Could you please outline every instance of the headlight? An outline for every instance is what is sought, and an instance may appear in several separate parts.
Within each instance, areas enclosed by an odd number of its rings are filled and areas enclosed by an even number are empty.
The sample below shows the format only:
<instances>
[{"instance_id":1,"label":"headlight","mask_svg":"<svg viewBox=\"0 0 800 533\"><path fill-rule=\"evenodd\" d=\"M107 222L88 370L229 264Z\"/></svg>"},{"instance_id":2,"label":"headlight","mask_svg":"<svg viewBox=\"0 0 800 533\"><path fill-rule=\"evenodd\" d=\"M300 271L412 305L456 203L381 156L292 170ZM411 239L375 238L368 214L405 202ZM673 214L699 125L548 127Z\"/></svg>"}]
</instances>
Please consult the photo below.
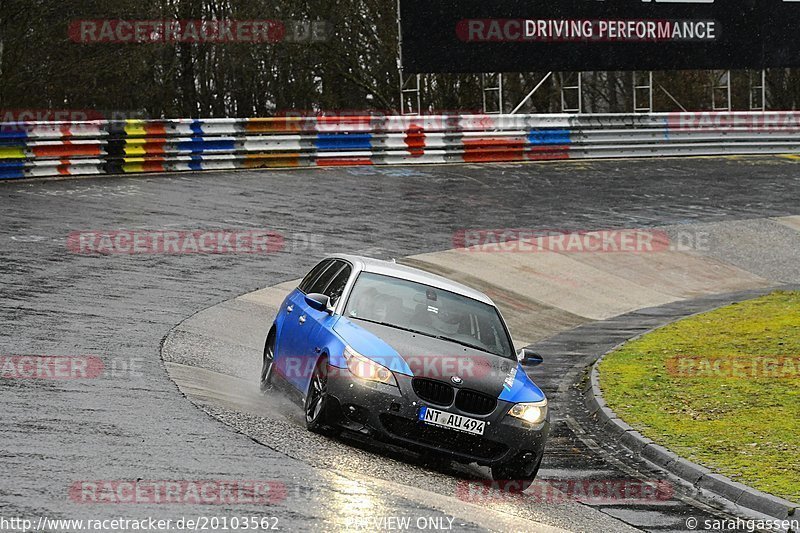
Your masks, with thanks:
<instances>
[{"instance_id":1,"label":"headlight","mask_svg":"<svg viewBox=\"0 0 800 533\"><path fill-rule=\"evenodd\" d=\"M346 360L349 371L356 377L369 381L373 381L395 386L397 386L396 379L389 369L369 359L358 353L350 347L346 346L344 352L344 356Z\"/></svg>"},{"instance_id":2,"label":"headlight","mask_svg":"<svg viewBox=\"0 0 800 533\"><path fill-rule=\"evenodd\" d=\"M546 399L540 402L530 403L520 403L516 404L509 410L508 414L512 416L523 420L533 425L537 425L541 423L547 418L548 408L548 403Z\"/></svg>"}]
</instances>

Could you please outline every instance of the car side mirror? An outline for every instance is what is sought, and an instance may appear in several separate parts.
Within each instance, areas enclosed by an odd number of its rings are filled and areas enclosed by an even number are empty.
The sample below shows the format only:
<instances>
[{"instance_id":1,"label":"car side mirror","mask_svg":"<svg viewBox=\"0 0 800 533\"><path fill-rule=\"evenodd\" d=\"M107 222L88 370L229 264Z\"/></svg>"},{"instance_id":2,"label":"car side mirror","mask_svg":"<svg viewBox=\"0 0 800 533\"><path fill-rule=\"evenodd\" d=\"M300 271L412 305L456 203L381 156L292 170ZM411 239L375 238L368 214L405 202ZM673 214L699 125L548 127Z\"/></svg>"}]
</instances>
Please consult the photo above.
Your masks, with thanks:
<instances>
[{"instance_id":1,"label":"car side mirror","mask_svg":"<svg viewBox=\"0 0 800 533\"><path fill-rule=\"evenodd\" d=\"M517 357L519 362L524 366L537 366L543 363L544 361L543 357L536 352L527 348L521 348L517 353Z\"/></svg>"},{"instance_id":2,"label":"car side mirror","mask_svg":"<svg viewBox=\"0 0 800 533\"><path fill-rule=\"evenodd\" d=\"M318 311L322 311L331 314L333 313L333 308L330 301L329 297L323 294L317 293L312 293L305 295L305 300L308 305L314 309Z\"/></svg>"}]
</instances>

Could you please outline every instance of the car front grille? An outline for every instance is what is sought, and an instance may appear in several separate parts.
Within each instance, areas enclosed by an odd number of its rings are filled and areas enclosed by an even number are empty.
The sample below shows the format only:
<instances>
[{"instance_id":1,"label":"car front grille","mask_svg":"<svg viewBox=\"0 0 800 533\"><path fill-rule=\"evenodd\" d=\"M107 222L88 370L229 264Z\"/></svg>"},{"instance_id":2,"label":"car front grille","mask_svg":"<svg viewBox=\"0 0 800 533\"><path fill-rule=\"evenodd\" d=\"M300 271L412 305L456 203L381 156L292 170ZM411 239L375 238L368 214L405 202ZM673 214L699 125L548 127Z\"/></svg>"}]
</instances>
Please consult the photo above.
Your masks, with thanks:
<instances>
[{"instance_id":1,"label":"car front grille","mask_svg":"<svg viewBox=\"0 0 800 533\"><path fill-rule=\"evenodd\" d=\"M409 441L484 460L493 460L500 457L508 451L508 445L492 441L480 436L428 425L398 416L384 413L380 415L381 422L385 429L396 437Z\"/></svg>"},{"instance_id":2,"label":"car front grille","mask_svg":"<svg viewBox=\"0 0 800 533\"><path fill-rule=\"evenodd\" d=\"M467 389L455 391L453 387L445 383L427 378L413 378L412 383L413 390L419 398L429 403L441 406L451 406L455 397L455 406L463 412L478 415L486 415L492 413L497 405L497 399L487 394Z\"/></svg>"},{"instance_id":3,"label":"car front grille","mask_svg":"<svg viewBox=\"0 0 800 533\"><path fill-rule=\"evenodd\" d=\"M480 415L487 415L494 411L497 405L497 399L486 394L470 390L464 389L458 391L455 404L458 409L464 412Z\"/></svg>"},{"instance_id":4,"label":"car front grille","mask_svg":"<svg viewBox=\"0 0 800 533\"><path fill-rule=\"evenodd\" d=\"M419 398L430 403L443 406L448 406L452 404L454 395L453 388L445 383L425 378L414 378L412 381L412 388Z\"/></svg>"}]
</instances>

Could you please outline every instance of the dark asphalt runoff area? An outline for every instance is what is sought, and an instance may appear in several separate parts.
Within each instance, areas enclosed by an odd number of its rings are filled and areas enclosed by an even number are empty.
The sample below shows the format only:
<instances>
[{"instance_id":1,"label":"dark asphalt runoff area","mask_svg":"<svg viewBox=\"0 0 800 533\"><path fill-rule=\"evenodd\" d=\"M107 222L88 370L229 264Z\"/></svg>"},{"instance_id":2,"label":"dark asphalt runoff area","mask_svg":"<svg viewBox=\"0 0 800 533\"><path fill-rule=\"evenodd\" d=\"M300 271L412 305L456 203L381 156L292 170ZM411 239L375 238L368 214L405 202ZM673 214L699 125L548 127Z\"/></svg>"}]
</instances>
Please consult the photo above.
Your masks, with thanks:
<instances>
[{"instance_id":1,"label":"dark asphalt runoff area","mask_svg":"<svg viewBox=\"0 0 800 533\"><path fill-rule=\"evenodd\" d=\"M324 253L347 252L390 258L453 248L452 233L465 228L520 228L607 229L718 222L800 214L800 177L796 160L778 158L711 158L512 165L469 165L376 168L364 167L285 171L208 172L194 174L0 182L0 356L94 356L103 361L103 374L91 380L0 379L0 451L3 467L0 496L2 517L51 518L169 518L223 516L275 517L280 530L356 528L352 509L367 500L373 504L360 515L425 517L437 524L456 514L455 530L509 529L476 506L454 511L433 495L427 506L411 486L358 476L352 469L321 468L257 443L188 403L168 377L158 351L162 340L173 327L194 313L241 294L302 276ZM270 230L285 236L284 250L270 255L227 254L83 255L71 252L66 243L70 232L129 230ZM210 480L273 480L285 489L269 506L242 503L218 505L144 503L138 504L76 503L75 486L99 481ZM639 523L624 511L613 517L642 529L668 531L666 525ZM564 428L555 430L556 442L566 447L570 437ZM569 517L554 516L542 523L569 525ZM563 466L559 455L547 456L545 466ZM592 453L599 471L605 469L600 451Z\"/></svg>"}]
</instances>

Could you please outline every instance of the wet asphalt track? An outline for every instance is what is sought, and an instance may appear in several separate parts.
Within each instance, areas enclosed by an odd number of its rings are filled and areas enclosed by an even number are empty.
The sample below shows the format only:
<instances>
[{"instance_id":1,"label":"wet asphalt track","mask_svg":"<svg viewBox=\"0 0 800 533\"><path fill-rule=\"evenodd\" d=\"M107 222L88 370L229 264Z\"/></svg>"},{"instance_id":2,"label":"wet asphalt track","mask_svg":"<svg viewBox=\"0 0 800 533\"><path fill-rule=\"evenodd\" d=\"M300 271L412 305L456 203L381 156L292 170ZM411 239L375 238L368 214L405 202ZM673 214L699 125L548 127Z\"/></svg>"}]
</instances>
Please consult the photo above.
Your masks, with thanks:
<instances>
[{"instance_id":1,"label":"wet asphalt track","mask_svg":"<svg viewBox=\"0 0 800 533\"><path fill-rule=\"evenodd\" d=\"M221 515L241 512L278 517L285 530L323 524L332 529L343 526L341 510L368 497L381 507L368 511L385 515L442 516L442 511L421 505L410 492L395 492L378 482L359 495L347 489L351 473L319 469L254 443L188 404L167 377L159 357L159 342L173 326L198 310L249 291L299 277L324 252L343 251L390 257L451 248L453 232L461 228L540 227L567 229L652 226L799 214L800 180L794 160L766 159L711 159L524 165L370 168L259 172L224 172L189 175L0 183L0 354L97 355L119 371L102 379L69 382L1 379L0 444L4 474L0 483L0 507L4 516L59 517ZM77 506L67 497L68 489L77 480L204 479L280 479L290 488L288 498L268 509L157 506ZM78 256L67 251L66 235L73 230L270 228L287 236L286 251L270 256ZM486 528L485 521L457 524L458 529ZM569 527L569 517L555 517L553 521ZM137 372L123 371L122 364L133 362Z\"/></svg>"}]
</instances>

